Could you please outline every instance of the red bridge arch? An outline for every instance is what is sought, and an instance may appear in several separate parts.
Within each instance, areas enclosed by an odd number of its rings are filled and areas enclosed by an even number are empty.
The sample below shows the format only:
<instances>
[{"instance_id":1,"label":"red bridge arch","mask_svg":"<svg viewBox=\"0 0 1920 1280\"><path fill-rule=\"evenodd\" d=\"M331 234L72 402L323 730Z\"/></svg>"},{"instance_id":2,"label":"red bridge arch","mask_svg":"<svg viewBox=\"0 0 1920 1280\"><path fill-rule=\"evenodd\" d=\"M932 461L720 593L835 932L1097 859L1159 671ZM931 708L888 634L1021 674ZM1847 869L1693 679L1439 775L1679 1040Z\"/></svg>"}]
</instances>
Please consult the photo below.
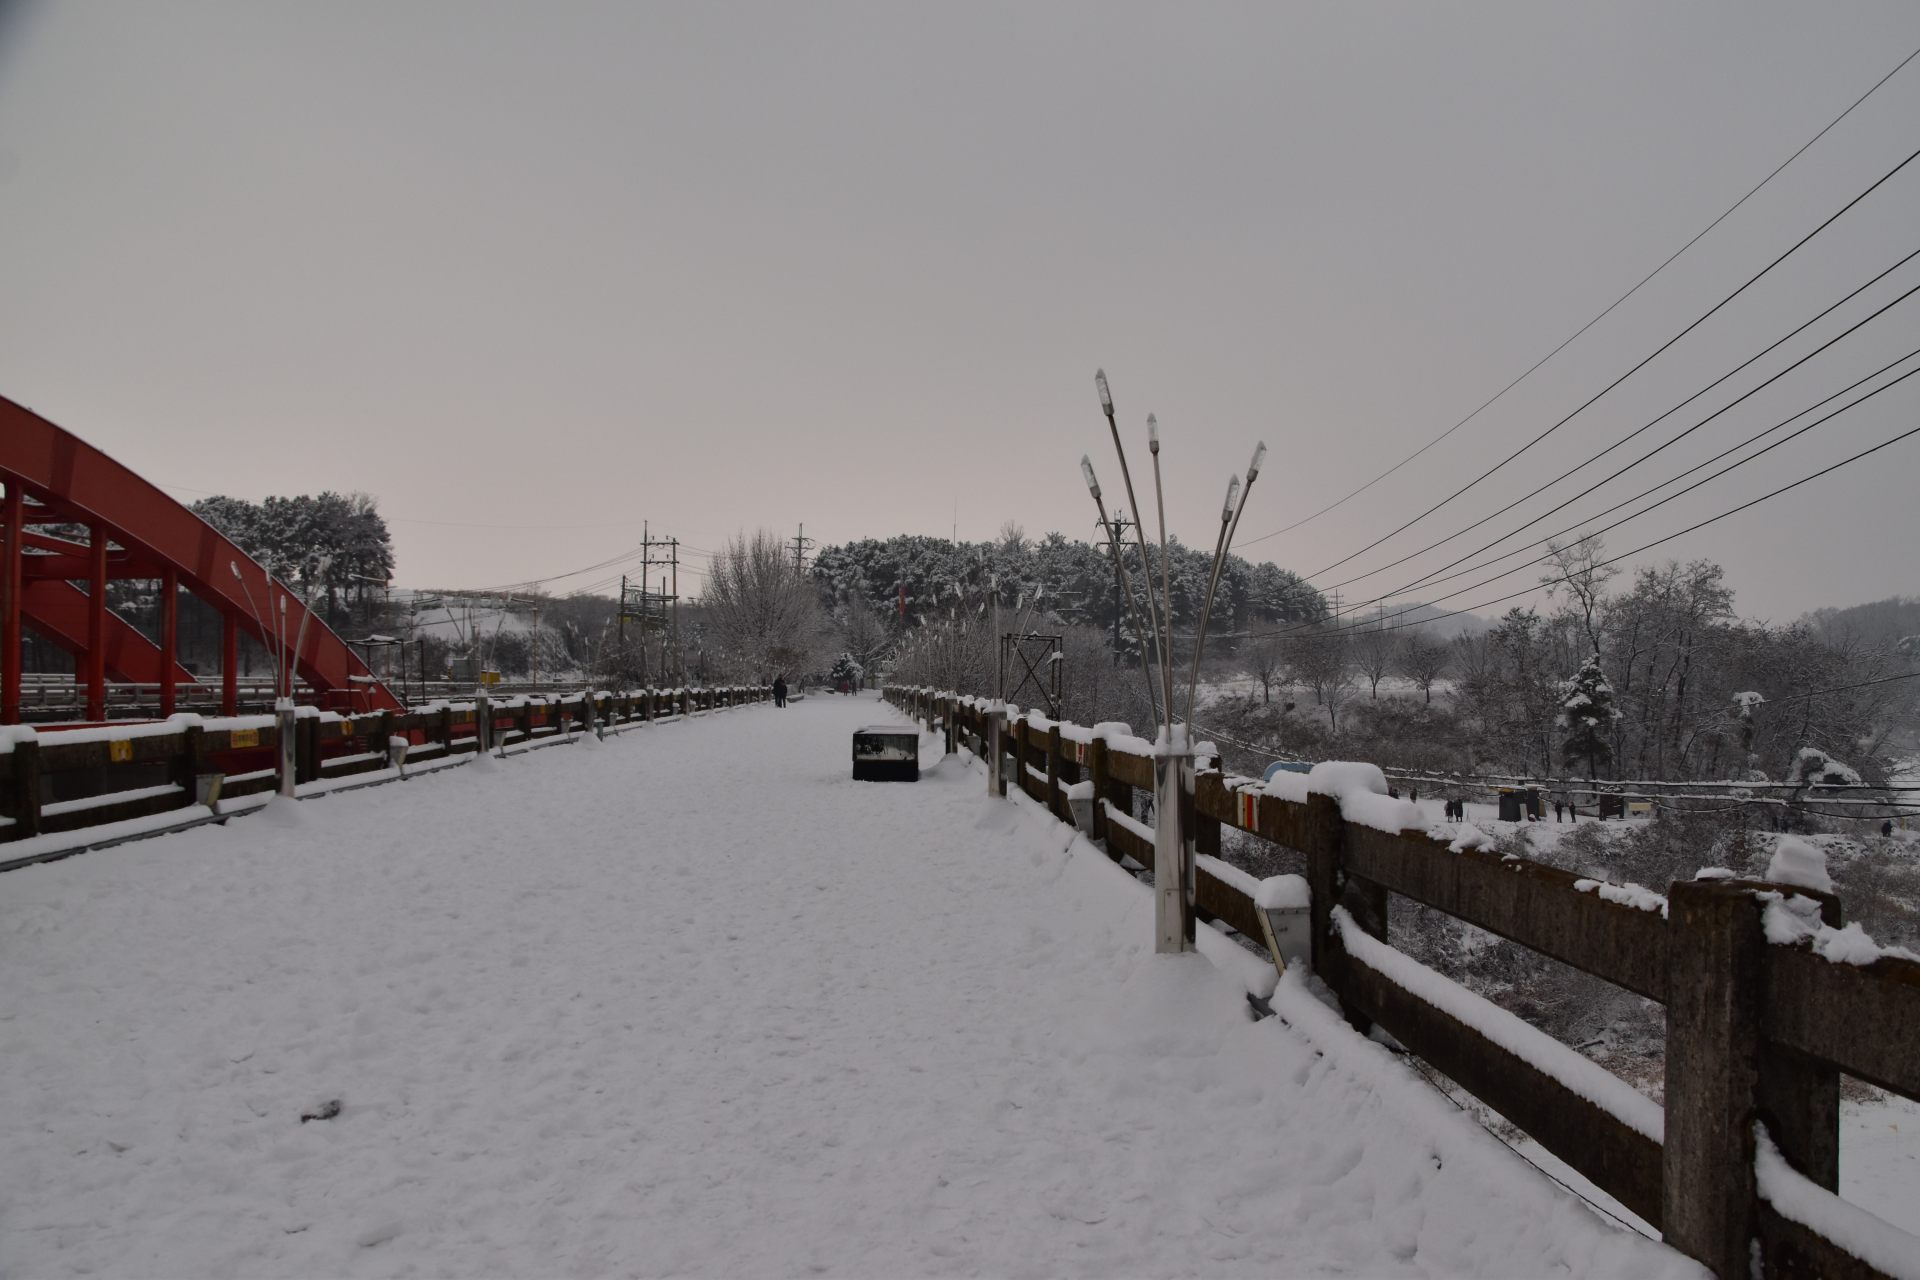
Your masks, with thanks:
<instances>
[{"instance_id":1,"label":"red bridge arch","mask_svg":"<svg viewBox=\"0 0 1920 1280\"><path fill-rule=\"evenodd\" d=\"M173 713L178 685L198 683L176 660L178 590L184 587L220 614L223 626L222 709L230 715L237 709L236 660L240 633L273 647L260 622L284 608L290 634L297 637L308 612L298 596L204 520L128 468L9 398L0 399L0 641L0 723L20 722L24 625L74 654L77 680L86 687L87 719L105 719L107 678L159 684L162 716ZM402 704L317 614L308 622L295 667L323 705L343 710L401 709ZM106 582L126 578L160 580L160 643L156 644L105 606ZM90 531L84 544L34 531L34 526L80 523Z\"/></svg>"}]
</instances>

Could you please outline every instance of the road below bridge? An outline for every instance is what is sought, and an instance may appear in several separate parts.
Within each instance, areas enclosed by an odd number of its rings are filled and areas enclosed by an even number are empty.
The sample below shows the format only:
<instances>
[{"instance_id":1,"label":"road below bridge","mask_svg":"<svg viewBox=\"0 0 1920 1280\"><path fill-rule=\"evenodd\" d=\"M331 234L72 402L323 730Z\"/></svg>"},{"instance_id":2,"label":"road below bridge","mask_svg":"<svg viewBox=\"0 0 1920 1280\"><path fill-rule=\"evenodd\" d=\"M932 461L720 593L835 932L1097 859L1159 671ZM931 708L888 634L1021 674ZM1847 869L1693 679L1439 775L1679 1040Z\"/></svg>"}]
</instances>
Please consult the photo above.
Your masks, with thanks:
<instances>
[{"instance_id":1,"label":"road below bridge","mask_svg":"<svg viewBox=\"0 0 1920 1280\"><path fill-rule=\"evenodd\" d=\"M0 885L0 1273L25 1276L772 1275L1697 1275L1691 1263L1601 1218L1518 1159L1377 1046L1352 1034L1291 975L1275 998L1284 1018L1251 1022L1240 982L1200 957L1153 958L1147 892L1025 801L989 801L977 762L937 759L918 785L852 782L849 733L891 713L874 700L814 697L783 710L755 706L476 766L12 873Z\"/></svg>"}]
</instances>

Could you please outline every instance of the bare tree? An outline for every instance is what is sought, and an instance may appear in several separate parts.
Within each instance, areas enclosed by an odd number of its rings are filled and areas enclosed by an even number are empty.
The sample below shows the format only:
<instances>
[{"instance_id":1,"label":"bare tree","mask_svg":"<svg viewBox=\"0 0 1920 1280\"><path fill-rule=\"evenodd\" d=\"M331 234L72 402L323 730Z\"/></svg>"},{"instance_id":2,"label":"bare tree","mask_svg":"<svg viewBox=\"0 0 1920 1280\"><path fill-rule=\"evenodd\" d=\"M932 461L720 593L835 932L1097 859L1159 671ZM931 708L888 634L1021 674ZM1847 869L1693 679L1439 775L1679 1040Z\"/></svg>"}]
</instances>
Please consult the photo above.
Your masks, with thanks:
<instances>
[{"instance_id":1,"label":"bare tree","mask_svg":"<svg viewBox=\"0 0 1920 1280\"><path fill-rule=\"evenodd\" d=\"M1551 597L1563 593L1571 598L1594 655L1599 657L1601 650L1597 618L1608 584L1620 573L1617 567L1605 565L1605 547L1603 538L1593 533L1568 544L1549 540L1548 549L1552 571L1539 579Z\"/></svg>"},{"instance_id":2,"label":"bare tree","mask_svg":"<svg viewBox=\"0 0 1920 1280\"><path fill-rule=\"evenodd\" d=\"M734 665L762 680L781 673L799 674L813 665L821 650L824 631L822 613L814 584L792 561L780 536L762 529L751 536L732 539L712 561L702 601L724 655Z\"/></svg>"},{"instance_id":3,"label":"bare tree","mask_svg":"<svg viewBox=\"0 0 1920 1280\"><path fill-rule=\"evenodd\" d=\"M1348 633L1337 627L1300 632L1289 641L1288 670L1295 679L1313 692L1317 703L1327 709L1330 728L1338 733L1338 715L1355 686L1348 650Z\"/></svg>"},{"instance_id":4,"label":"bare tree","mask_svg":"<svg viewBox=\"0 0 1920 1280\"><path fill-rule=\"evenodd\" d=\"M1283 647L1275 638L1267 637L1256 642L1249 652L1249 662L1253 676L1261 686L1264 704L1271 705L1271 694L1275 685L1285 684L1287 666Z\"/></svg>"},{"instance_id":5,"label":"bare tree","mask_svg":"<svg viewBox=\"0 0 1920 1280\"><path fill-rule=\"evenodd\" d=\"M1400 646L1399 665L1401 673L1422 689L1424 702L1430 706L1433 686L1451 665L1451 654L1448 646L1423 631L1414 630Z\"/></svg>"},{"instance_id":6,"label":"bare tree","mask_svg":"<svg viewBox=\"0 0 1920 1280\"><path fill-rule=\"evenodd\" d=\"M1381 625L1354 633L1350 639L1349 646L1355 666L1369 682L1370 698L1377 700L1379 683L1396 664L1398 646L1395 634L1385 629L1383 619Z\"/></svg>"}]
</instances>

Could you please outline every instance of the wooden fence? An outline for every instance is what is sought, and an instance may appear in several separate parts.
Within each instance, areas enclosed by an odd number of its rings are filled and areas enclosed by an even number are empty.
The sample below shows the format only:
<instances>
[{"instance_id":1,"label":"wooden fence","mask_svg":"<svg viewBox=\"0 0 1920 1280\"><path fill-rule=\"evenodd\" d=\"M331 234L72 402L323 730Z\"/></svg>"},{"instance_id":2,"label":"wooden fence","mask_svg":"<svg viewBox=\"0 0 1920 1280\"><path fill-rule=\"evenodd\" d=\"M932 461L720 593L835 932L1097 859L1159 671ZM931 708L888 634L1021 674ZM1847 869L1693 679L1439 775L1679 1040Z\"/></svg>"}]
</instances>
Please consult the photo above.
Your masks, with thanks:
<instances>
[{"instance_id":1,"label":"wooden fence","mask_svg":"<svg viewBox=\"0 0 1920 1280\"><path fill-rule=\"evenodd\" d=\"M5 844L195 807L200 778L219 774L222 797L242 797L278 787L279 741L274 716L260 715L202 722L190 716L153 724L95 727L64 732L16 730L0 752L0 869L9 864ZM408 765L428 764L479 750L482 716L487 717L489 745L510 746L563 738L572 731L642 722L769 700L772 692L761 686L583 694L441 705L417 711L344 716L302 708L295 729L295 783L308 784L391 768L390 743L404 739Z\"/></svg>"},{"instance_id":2,"label":"wooden fence","mask_svg":"<svg viewBox=\"0 0 1920 1280\"><path fill-rule=\"evenodd\" d=\"M1828 958L1842 915L1837 899L1799 887L1720 879L1675 883L1663 901L1490 850L1461 849L1423 831L1387 832L1349 819L1332 795L1308 794L1303 802L1268 793L1260 782L1203 770L1196 775L1189 817L1200 854L1218 854L1222 827L1235 828L1303 855L1310 889L1311 967L1357 1026L1377 1025L1722 1277L1748 1277L1758 1256L1768 1276L1874 1276L1906 1264L1888 1262L1888 1233L1920 1259L1920 1242L1837 1198L1841 1072L1909 1098L1920 1097L1920 961L1886 955L1850 963ZM1420 903L1665 1005L1665 1105L1640 1097L1593 1062L1386 945L1390 894ZM1136 790L1152 795L1153 760L1095 733L1021 715L1004 728L1005 776L1064 821L1073 821L1067 788L1092 783L1089 835L1113 858L1153 866L1153 842L1130 817ZM888 701L984 760L991 749L987 703L924 689L888 689ZM1196 871L1195 914L1258 941L1262 915L1243 884L1201 864ZM1789 945L1768 941L1769 909L1782 910L1789 895L1818 900L1807 938ZM1756 1178L1756 1146L1768 1137L1792 1168L1785 1178Z\"/></svg>"}]
</instances>

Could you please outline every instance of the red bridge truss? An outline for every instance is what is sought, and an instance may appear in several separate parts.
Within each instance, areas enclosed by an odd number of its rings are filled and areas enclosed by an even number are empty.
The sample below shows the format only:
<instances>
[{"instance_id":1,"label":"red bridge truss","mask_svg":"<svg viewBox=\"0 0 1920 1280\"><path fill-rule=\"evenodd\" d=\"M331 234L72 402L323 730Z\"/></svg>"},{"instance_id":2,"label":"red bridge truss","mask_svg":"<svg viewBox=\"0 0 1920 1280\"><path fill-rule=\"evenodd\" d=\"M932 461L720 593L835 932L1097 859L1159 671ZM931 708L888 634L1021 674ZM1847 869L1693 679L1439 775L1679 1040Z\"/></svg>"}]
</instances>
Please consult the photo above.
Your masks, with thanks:
<instances>
[{"instance_id":1,"label":"red bridge truss","mask_svg":"<svg viewBox=\"0 0 1920 1280\"><path fill-rule=\"evenodd\" d=\"M0 612L0 723L20 722L24 625L74 655L77 681L85 687L87 719L105 719L107 679L159 685L161 716L173 714L179 685L199 683L177 660L179 590L185 588L222 617L222 709L229 715L237 709L237 638L245 632L270 649L274 645L262 621L284 615L289 646L306 626L294 667L322 705L346 711L401 709L403 705L318 615L310 619L301 598L200 517L112 458L13 401L0 397ZM106 607L106 584L115 579L158 581L159 643ZM45 532L45 526L78 524L88 530L85 542Z\"/></svg>"}]
</instances>

